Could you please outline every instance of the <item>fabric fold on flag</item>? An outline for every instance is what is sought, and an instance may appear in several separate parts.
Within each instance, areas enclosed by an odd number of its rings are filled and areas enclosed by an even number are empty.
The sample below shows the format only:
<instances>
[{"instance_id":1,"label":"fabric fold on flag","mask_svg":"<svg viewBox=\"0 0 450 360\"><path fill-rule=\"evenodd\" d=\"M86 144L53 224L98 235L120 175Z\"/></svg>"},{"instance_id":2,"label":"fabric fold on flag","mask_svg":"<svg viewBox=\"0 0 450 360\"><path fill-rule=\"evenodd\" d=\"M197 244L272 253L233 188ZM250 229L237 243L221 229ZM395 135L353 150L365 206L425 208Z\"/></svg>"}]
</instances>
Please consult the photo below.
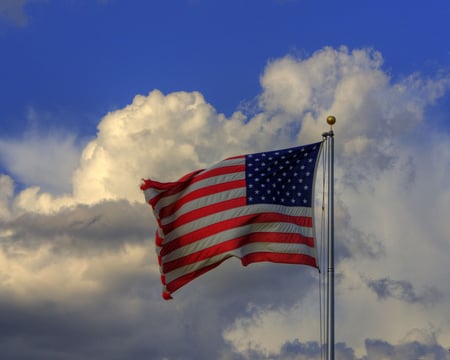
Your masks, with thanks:
<instances>
[{"instance_id":1,"label":"fabric fold on flag","mask_svg":"<svg viewBox=\"0 0 450 360\"><path fill-rule=\"evenodd\" d=\"M276 263L301 264L318 268L314 231L314 186L317 164L321 150L322 142L292 148L244 155L228 158L208 168L192 172L173 182L158 182L150 179L144 180L141 186L146 200L152 207L158 226L155 237L156 250L160 268L164 299L172 299L171 294L192 280L216 267L230 257L238 257L244 266L252 263L268 261Z\"/></svg>"}]
</instances>

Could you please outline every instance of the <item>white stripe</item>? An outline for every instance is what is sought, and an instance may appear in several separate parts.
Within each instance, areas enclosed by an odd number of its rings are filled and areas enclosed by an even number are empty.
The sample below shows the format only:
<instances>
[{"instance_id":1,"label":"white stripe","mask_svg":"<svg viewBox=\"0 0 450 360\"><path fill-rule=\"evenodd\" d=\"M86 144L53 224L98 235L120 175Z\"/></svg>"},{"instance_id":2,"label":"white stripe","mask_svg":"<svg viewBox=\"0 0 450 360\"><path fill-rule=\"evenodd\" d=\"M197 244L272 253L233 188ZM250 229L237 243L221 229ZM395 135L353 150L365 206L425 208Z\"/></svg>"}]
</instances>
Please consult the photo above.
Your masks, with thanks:
<instances>
[{"instance_id":1,"label":"white stripe","mask_svg":"<svg viewBox=\"0 0 450 360\"><path fill-rule=\"evenodd\" d=\"M240 188L229 190L207 196L202 197L186 203L182 206L174 213L161 219L162 225L166 225L174 221L179 217L193 210L199 209L210 205L224 201L238 198L246 196L246 191L245 187Z\"/></svg>"},{"instance_id":2,"label":"white stripe","mask_svg":"<svg viewBox=\"0 0 450 360\"><path fill-rule=\"evenodd\" d=\"M241 156L243 157L239 157L231 159L226 159L219 162L207 168L205 168L204 172L209 171L213 169L229 166L241 165L245 164L245 156Z\"/></svg>"},{"instance_id":3,"label":"white stripe","mask_svg":"<svg viewBox=\"0 0 450 360\"><path fill-rule=\"evenodd\" d=\"M146 202L149 203L150 200L157 196L162 192L166 190L159 190L151 187L145 190L144 189L144 194Z\"/></svg>"},{"instance_id":4,"label":"white stripe","mask_svg":"<svg viewBox=\"0 0 450 360\"><path fill-rule=\"evenodd\" d=\"M241 165L245 164L245 156L244 158L240 158L224 160L220 162L215 164L212 166L205 169L201 172L195 175L194 177L209 171L213 169L230 166ZM145 197L147 202L148 202L155 197L166 190L165 189L161 190L150 187L150 188L144 190ZM245 177L245 171L244 173L244 179ZM202 184L202 181L198 182ZM221 176L225 176L227 175L223 175Z\"/></svg>"},{"instance_id":5,"label":"white stripe","mask_svg":"<svg viewBox=\"0 0 450 360\"><path fill-rule=\"evenodd\" d=\"M231 209L205 216L180 226L176 228L164 236L163 244L166 244L174 240L191 232L222 221L235 218L242 216L254 214L260 214L270 212L293 216L305 216L312 217L312 210L308 207L289 207L280 205L268 204L252 204Z\"/></svg>"},{"instance_id":6,"label":"white stripe","mask_svg":"<svg viewBox=\"0 0 450 360\"><path fill-rule=\"evenodd\" d=\"M167 284L186 274L199 270L205 267L219 262L232 256L240 258L246 255L257 252L265 252L287 254L303 254L315 258L315 249L302 244L269 243L258 242L245 245L237 249L208 258L195 263L191 264L175 269L172 271L165 274Z\"/></svg>"},{"instance_id":7,"label":"white stripe","mask_svg":"<svg viewBox=\"0 0 450 360\"><path fill-rule=\"evenodd\" d=\"M312 228L303 227L290 223L275 222L273 223L254 223L226 230L221 232L204 238L200 240L176 249L168 254L162 257L162 263L166 263L198 251L204 250L210 247L236 238L254 233L279 233L298 234L309 237L312 236Z\"/></svg>"},{"instance_id":8,"label":"white stripe","mask_svg":"<svg viewBox=\"0 0 450 360\"><path fill-rule=\"evenodd\" d=\"M155 205L155 210L159 212L162 208L177 202L183 197L191 193L192 192L208 186L223 184L227 182L238 180L245 180L245 171L241 172L236 172L228 174L214 176L201 180L190 185L182 191L170 196L164 197L159 200Z\"/></svg>"}]
</instances>

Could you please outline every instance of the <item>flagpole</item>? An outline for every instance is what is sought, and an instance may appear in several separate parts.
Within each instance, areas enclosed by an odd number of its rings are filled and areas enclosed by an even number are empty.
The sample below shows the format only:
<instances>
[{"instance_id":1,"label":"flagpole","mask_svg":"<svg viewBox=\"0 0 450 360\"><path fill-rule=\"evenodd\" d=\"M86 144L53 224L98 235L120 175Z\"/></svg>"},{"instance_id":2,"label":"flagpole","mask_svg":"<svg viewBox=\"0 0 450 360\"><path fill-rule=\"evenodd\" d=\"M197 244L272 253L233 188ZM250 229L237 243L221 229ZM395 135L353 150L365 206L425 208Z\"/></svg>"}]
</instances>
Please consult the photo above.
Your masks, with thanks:
<instances>
[{"instance_id":1,"label":"flagpole","mask_svg":"<svg viewBox=\"0 0 450 360\"><path fill-rule=\"evenodd\" d=\"M334 135L332 127L336 123L336 118L333 116L327 116L327 122L330 126L330 131L322 135L327 138L328 142L327 151L328 149L328 257L327 261L328 265L327 280L327 360L334 360L335 356L335 341L334 332L335 328L334 319L334 243Z\"/></svg>"}]
</instances>

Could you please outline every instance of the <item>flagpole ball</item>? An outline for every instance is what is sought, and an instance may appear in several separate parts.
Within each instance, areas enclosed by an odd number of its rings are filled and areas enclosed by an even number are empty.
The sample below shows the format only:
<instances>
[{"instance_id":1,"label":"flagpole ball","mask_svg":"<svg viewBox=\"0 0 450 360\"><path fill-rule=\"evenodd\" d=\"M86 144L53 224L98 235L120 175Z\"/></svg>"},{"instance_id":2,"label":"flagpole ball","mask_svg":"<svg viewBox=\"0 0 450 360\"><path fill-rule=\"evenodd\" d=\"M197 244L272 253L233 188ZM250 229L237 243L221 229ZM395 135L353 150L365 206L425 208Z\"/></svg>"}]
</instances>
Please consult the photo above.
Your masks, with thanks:
<instances>
[{"instance_id":1,"label":"flagpole ball","mask_svg":"<svg viewBox=\"0 0 450 360\"><path fill-rule=\"evenodd\" d=\"M335 116L330 115L330 116L327 117L327 123L331 126L332 126L336 123L336 119Z\"/></svg>"}]
</instances>

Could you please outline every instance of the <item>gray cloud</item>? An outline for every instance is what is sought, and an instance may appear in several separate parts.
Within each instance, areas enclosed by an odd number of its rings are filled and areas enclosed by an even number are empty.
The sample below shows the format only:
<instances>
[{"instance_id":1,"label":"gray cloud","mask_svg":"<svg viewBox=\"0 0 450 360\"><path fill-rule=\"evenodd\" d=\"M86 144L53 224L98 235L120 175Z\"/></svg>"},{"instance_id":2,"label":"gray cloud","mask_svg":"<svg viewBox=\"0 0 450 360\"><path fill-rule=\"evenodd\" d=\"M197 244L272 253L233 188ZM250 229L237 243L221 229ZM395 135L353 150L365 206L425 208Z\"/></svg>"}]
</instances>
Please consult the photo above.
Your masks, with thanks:
<instances>
[{"instance_id":1,"label":"gray cloud","mask_svg":"<svg viewBox=\"0 0 450 360\"><path fill-rule=\"evenodd\" d=\"M64 208L60 212L47 214L35 213L26 213L21 215L7 224L8 228L14 233L9 237L9 245L20 245L25 248L37 248L45 244L51 244L55 254L68 255L76 253L81 256L93 254L105 251L116 251L127 244L148 242L154 236L154 221L151 217L151 209L144 203L130 203L122 199L121 201L107 201L92 205L80 205Z\"/></svg>"},{"instance_id":2,"label":"gray cloud","mask_svg":"<svg viewBox=\"0 0 450 360\"><path fill-rule=\"evenodd\" d=\"M358 357L353 350L344 343L336 343L335 348L335 359L346 360L400 360L423 359L445 360L449 359L448 350L438 344L434 341L427 342L415 341L409 341L398 344L394 344L378 339L366 339L365 344L367 355ZM320 360L326 352L325 347L321 347L317 342L302 342L296 339L283 345L279 353L265 354L256 350L249 351L243 356L235 359L256 360Z\"/></svg>"},{"instance_id":3,"label":"gray cloud","mask_svg":"<svg viewBox=\"0 0 450 360\"><path fill-rule=\"evenodd\" d=\"M4 19L6 21L16 26L26 26L28 23L28 17L25 12L25 9L28 4L36 2L44 2L47 0L0 0L0 20Z\"/></svg>"},{"instance_id":4,"label":"gray cloud","mask_svg":"<svg viewBox=\"0 0 450 360\"><path fill-rule=\"evenodd\" d=\"M25 9L28 4L40 2L46 2L49 0L0 0L0 19L8 22L16 26L25 26L28 24L29 18L26 13ZM98 0L96 1L102 4L106 4L112 0Z\"/></svg>"},{"instance_id":5,"label":"gray cloud","mask_svg":"<svg viewBox=\"0 0 450 360\"><path fill-rule=\"evenodd\" d=\"M375 340L369 339L366 341L367 355L363 360L382 359L396 360L417 359L426 359L445 360L449 359L449 351L437 343L431 343L431 344L415 341L402 344L396 346L382 340Z\"/></svg>"},{"instance_id":6,"label":"gray cloud","mask_svg":"<svg viewBox=\"0 0 450 360\"><path fill-rule=\"evenodd\" d=\"M0 19L3 18L19 26L24 26L27 22L27 18L24 12L24 7L27 1L28 0L0 0Z\"/></svg>"},{"instance_id":7,"label":"gray cloud","mask_svg":"<svg viewBox=\"0 0 450 360\"><path fill-rule=\"evenodd\" d=\"M408 303L419 303L425 305L432 305L442 297L441 292L435 287L428 287L420 293L417 293L412 283L404 280L394 280L387 278L381 278L383 279L372 280L368 280L367 284L376 294L379 299L384 299L393 298L404 301Z\"/></svg>"},{"instance_id":8,"label":"gray cloud","mask_svg":"<svg viewBox=\"0 0 450 360\"><path fill-rule=\"evenodd\" d=\"M361 257L375 259L379 258L385 254L385 249L382 240L372 233L365 233L353 225L349 210L343 202L338 198L335 211L336 235L336 257L338 262L340 258L348 258Z\"/></svg>"}]
</instances>

